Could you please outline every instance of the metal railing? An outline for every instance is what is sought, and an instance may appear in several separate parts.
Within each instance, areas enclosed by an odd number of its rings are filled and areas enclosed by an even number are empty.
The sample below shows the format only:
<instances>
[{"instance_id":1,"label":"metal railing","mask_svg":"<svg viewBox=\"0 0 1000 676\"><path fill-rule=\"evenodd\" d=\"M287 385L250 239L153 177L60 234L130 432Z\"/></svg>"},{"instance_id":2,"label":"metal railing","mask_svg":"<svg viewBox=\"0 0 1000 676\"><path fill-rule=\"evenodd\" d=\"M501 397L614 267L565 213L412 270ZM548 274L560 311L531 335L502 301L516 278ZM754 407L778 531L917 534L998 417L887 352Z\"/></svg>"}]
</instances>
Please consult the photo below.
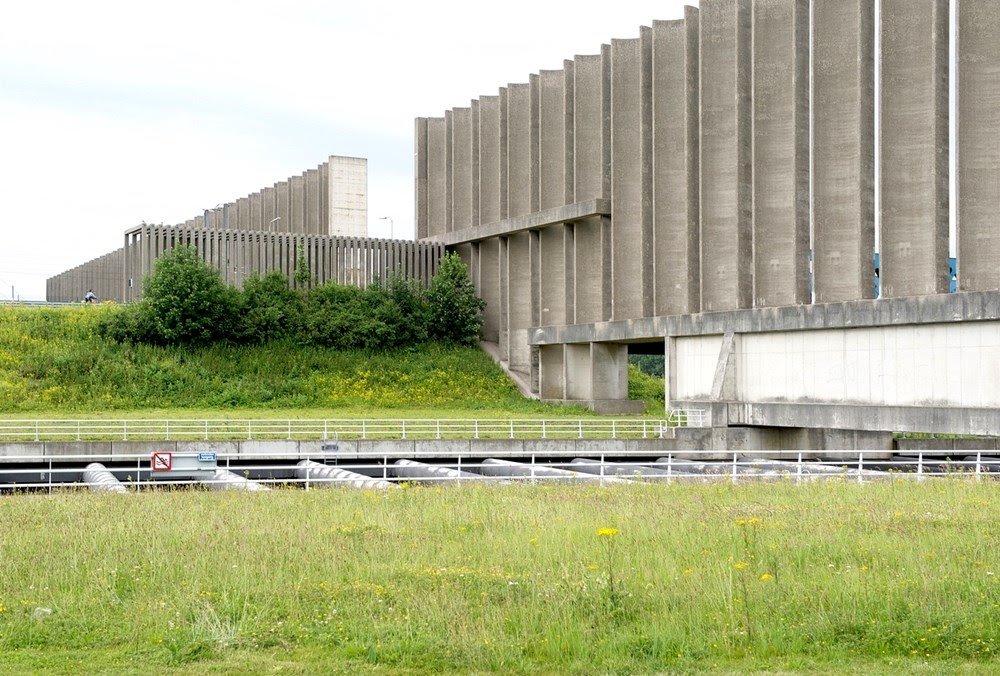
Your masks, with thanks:
<instances>
[{"instance_id":1,"label":"metal railing","mask_svg":"<svg viewBox=\"0 0 1000 676\"><path fill-rule=\"evenodd\" d=\"M214 453L218 469L244 483L232 483L217 475L199 479L167 476L152 470L150 454L118 455L105 469L121 481L122 493L156 488L193 486L239 490L282 487L307 489L336 486L366 488L358 480L369 479L393 484L381 489L424 483L459 484L473 482L566 482L602 485L656 482L679 483L716 483L789 482L799 484L827 481L860 484L887 481L918 481L957 478L1000 481L1000 458L985 456L980 452L968 451L969 455L947 459L926 455L884 457L884 452L851 452L856 457L835 461L817 461L800 452L793 460L774 460L738 451L721 457L719 451L686 451L682 453L666 452L660 457L640 459L601 455L559 460L542 460L532 456L513 461L456 456L447 463L424 464L419 457L398 458L390 455L367 461L345 461L323 454L278 460L263 453ZM33 456L4 458L12 464L0 470L0 491L107 490L107 484L85 482L84 471L98 455L72 455L40 460ZM321 478L321 469L340 469L335 478Z\"/></svg>"},{"instance_id":2,"label":"metal railing","mask_svg":"<svg viewBox=\"0 0 1000 676\"><path fill-rule=\"evenodd\" d=\"M0 420L0 442L63 441L224 440L337 439L354 440L425 439L488 439L645 438L662 438L669 428L680 426L701 426L704 422L704 411L678 409L662 420L597 418L577 419L132 419L110 420Z\"/></svg>"}]
</instances>

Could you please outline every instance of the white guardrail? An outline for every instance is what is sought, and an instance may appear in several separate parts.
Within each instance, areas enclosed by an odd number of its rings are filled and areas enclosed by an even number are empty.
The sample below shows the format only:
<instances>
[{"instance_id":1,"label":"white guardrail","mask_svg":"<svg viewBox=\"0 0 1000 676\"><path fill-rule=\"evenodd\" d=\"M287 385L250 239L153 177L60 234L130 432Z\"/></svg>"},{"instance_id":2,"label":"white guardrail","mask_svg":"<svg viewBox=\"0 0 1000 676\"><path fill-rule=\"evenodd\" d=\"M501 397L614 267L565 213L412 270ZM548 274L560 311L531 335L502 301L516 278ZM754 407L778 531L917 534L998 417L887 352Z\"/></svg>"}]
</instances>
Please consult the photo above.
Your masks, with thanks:
<instances>
[{"instance_id":1,"label":"white guardrail","mask_svg":"<svg viewBox=\"0 0 1000 676\"><path fill-rule=\"evenodd\" d=\"M511 439L626 438L662 438L669 428L678 426L701 427L705 422L704 410L676 409L663 420L594 418L580 419L159 419L85 420L0 420L0 442L121 440L126 441L161 440L247 440L340 439L349 440L506 438Z\"/></svg>"},{"instance_id":2,"label":"white guardrail","mask_svg":"<svg viewBox=\"0 0 1000 676\"><path fill-rule=\"evenodd\" d=\"M453 457L448 463L433 459L433 464L416 457L401 459L389 455L364 461L336 459L329 454L278 461L263 454L200 453L211 457L208 469L176 474L155 471L153 454L122 454L106 465L93 462L95 455L70 455L40 460L36 457L5 457L13 465L0 468L0 493L25 490L85 490L126 493L151 489L196 486L201 488L262 491L277 488L304 488L333 487L388 490L414 484L443 483L567 482L600 485L658 482L697 483L810 482L833 481L862 484L882 481L937 480L944 478L1000 481L1000 459L974 451L958 452L958 457L947 460L922 454L886 458L883 452L851 452L852 456L837 460L818 461L801 452L792 460L769 459L758 453L733 452L720 457L719 451L662 452L660 457L638 460L599 455L556 460ZM16 465L19 459L34 466Z\"/></svg>"}]
</instances>

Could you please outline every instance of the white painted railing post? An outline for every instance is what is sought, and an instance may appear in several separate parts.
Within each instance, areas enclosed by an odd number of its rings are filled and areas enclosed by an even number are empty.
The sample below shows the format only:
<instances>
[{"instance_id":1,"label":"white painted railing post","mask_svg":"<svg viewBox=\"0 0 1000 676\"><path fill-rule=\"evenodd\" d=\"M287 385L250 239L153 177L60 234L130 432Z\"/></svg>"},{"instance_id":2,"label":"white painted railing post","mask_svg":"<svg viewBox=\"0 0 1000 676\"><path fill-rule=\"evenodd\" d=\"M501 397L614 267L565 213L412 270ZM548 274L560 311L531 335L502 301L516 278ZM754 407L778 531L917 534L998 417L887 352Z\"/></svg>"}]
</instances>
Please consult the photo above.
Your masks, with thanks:
<instances>
[{"instance_id":1,"label":"white painted railing post","mask_svg":"<svg viewBox=\"0 0 1000 676\"><path fill-rule=\"evenodd\" d=\"M863 483L863 451L859 450L858 471L858 483L861 484Z\"/></svg>"}]
</instances>

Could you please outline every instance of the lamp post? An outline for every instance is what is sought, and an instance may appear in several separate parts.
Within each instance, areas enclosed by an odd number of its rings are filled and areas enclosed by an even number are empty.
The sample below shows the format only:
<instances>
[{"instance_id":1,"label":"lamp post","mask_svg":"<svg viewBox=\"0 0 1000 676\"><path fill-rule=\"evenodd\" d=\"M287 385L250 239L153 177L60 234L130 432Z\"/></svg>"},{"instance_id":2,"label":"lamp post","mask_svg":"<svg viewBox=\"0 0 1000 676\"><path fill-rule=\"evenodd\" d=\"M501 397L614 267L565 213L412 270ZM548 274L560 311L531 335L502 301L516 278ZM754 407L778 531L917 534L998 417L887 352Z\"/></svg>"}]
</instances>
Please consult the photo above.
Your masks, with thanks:
<instances>
[{"instance_id":1,"label":"lamp post","mask_svg":"<svg viewBox=\"0 0 1000 676\"><path fill-rule=\"evenodd\" d=\"M272 226L279 221L280 221L281 217L282 216L278 216L270 221L268 224L268 232L272 232Z\"/></svg>"},{"instance_id":2,"label":"lamp post","mask_svg":"<svg viewBox=\"0 0 1000 676\"><path fill-rule=\"evenodd\" d=\"M394 239L393 223L393 219L389 216L384 216L386 217L381 217L377 220L388 220L390 224L390 239Z\"/></svg>"}]
</instances>

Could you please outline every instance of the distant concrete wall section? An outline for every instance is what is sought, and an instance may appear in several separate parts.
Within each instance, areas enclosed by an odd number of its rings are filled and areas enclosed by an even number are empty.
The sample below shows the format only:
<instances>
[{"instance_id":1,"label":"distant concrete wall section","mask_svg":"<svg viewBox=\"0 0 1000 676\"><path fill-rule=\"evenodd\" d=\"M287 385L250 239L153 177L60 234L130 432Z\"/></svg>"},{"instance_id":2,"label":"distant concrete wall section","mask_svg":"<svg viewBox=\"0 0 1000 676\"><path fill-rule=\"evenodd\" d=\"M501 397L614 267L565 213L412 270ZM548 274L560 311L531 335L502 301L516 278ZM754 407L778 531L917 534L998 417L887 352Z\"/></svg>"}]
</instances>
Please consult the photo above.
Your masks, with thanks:
<instances>
[{"instance_id":1,"label":"distant concrete wall section","mask_svg":"<svg viewBox=\"0 0 1000 676\"><path fill-rule=\"evenodd\" d=\"M417 266L416 259L423 256L402 243L377 245L360 242L367 237L367 159L334 155L321 165L244 197L220 205L175 226L143 225L127 232L125 247L56 275L46 281L46 299L55 302L79 301L91 288L100 300L128 301L140 298L142 277L153 270L149 250L163 251L170 246L151 247L140 240L155 233L160 242L214 242L218 248L207 248L202 256L220 271L227 283L238 285L251 274L280 270L292 276L295 266L295 244L305 246L311 270L336 268L339 272L329 277L321 275L321 282L331 279L348 283L367 283L371 276L362 281L349 279L347 260L325 259L328 238L353 238L354 243L345 248L337 243L331 250L373 251L381 247L391 252L382 257L367 252L354 268L379 271L382 264L393 265L414 258L413 269L419 277L430 264L429 259Z\"/></svg>"}]
</instances>

